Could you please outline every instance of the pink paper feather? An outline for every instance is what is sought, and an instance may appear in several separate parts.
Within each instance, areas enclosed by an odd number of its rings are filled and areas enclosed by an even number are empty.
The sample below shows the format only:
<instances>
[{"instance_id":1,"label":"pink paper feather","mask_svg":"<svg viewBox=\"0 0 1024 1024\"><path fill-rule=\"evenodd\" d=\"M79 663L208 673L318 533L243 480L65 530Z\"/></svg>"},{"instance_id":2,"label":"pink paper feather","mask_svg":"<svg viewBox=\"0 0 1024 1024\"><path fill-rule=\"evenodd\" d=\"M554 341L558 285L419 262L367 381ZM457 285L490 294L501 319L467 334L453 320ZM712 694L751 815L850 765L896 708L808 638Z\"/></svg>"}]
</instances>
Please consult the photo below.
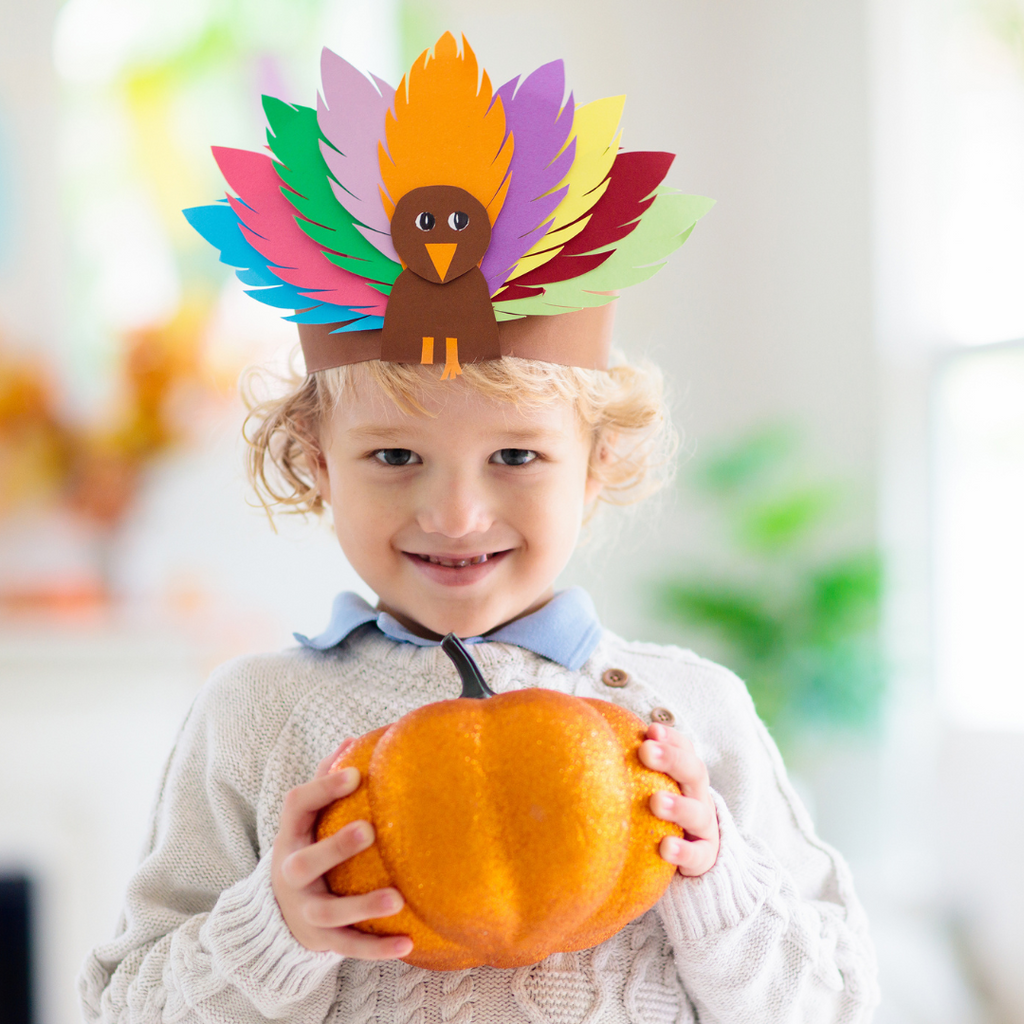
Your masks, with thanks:
<instances>
[{"instance_id":1,"label":"pink paper feather","mask_svg":"<svg viewBox=\"0 0 1024 1024\"><path fill-rule=\"evenodd\" d=\"M214 158L228 183L240 198L228 197L229 203L241 221L240 229L248 242L271 263L270 270L283 281L309 292L311 298L321 302L357 308L373 315L383 315L387 299L363 279L331 263L317 244L297 226L295 210L282 194L282 185L270 157L259 153L213 146Z\"/></svg>"},{"instance_id":2,"label":"pink paper feather","mask_svg":"<svg viewBox=\"0 0 1024 1024\"><path fill-rule=\"evenodd\" d=\"M324 158L336 180L330 183L339 202L366 230L360 229L369 242L392 261L400 262L391 242L389 219L380 198L381 180L377 147L385 132L385 115L393 101L394 89L374 74L372 82L352 65L325 47L321 55L322 96L318 96L318 121L321 131L330 144L320 143Z\"/></svg>"}]
</instances>

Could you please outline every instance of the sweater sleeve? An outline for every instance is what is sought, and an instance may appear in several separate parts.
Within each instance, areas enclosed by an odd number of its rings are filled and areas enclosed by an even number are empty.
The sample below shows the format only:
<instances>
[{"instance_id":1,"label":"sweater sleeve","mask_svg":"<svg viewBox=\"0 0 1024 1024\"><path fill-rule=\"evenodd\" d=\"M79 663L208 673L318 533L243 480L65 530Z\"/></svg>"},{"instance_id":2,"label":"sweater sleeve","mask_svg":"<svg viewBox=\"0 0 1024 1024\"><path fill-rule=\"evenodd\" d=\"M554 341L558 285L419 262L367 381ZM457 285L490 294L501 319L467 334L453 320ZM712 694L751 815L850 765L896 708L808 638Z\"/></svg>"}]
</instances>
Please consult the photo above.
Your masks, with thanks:
<instances>
[{"instance_id":1,"label":"sweater sleeve","mask_svg":"<svg viewBox=\"0 0 1024 1024\"><path fill-rule=\"evenodd\" d=\"M777 1022L819 1024L860 1024L869 1020L878 1001L875 958L862 909L854 893L849 870L840 856L816 837L807 814L792 789L776 747L758 718L743 684L720 670L717 723L707 750L698 749L707 762L720 825L721 845L717 863L699 879L676 875L657 907L673 950L678 974L703 1024L773 1024Z\"/></svg>"},{"instance_id":2,"label":"sweater sleeve","mask_svg":"<svg viewBox=\"0 0 1024 1024\"><path fill-rule=\"evenodd\" d=\"M88 955L77 983L85 1021L107 1024L156 1024L167 1021L195 1024L252 1024L269 1020L309 1024L325 1020L337 995L340 955L308 951L294 939L280 913L270 884L270 850L258 851L255 810L265 758L266 732L275 722L258 721L243 667L209 682L187 718L169 762L156 807L146 853L131 880L117 936Z\"/></svg>"}]
</instances>

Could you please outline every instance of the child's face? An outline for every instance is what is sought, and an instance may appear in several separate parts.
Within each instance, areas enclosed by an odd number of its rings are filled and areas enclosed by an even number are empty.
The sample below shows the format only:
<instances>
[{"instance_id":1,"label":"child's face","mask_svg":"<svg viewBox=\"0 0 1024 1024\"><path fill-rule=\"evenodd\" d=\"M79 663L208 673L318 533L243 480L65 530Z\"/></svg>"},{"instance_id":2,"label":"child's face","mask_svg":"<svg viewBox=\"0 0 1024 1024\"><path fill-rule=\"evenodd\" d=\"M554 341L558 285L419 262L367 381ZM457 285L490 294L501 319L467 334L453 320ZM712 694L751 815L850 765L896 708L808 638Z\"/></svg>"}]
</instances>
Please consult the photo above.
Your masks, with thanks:
<instances>
[{"instance_id":1,"label":"child's face","mask_svg":"<svg viewBox=\"0 0 1024 1024\"><path fill-rule=\"evenodd\" d=\"M455 381L443 397L423 400L432 416L404 414L372 384L360 382L358 394L346 396L322 431L321 494L331 503L337 536L351 565L380 598L380 606L417 632L477 636L540 606L552 596L554 580L567 563L577 540L585 505L595 498L601 486L587 474L592 440L584 437L573 409L563 401L524 411L488 399Z\"/></svg>"}]
</instances>

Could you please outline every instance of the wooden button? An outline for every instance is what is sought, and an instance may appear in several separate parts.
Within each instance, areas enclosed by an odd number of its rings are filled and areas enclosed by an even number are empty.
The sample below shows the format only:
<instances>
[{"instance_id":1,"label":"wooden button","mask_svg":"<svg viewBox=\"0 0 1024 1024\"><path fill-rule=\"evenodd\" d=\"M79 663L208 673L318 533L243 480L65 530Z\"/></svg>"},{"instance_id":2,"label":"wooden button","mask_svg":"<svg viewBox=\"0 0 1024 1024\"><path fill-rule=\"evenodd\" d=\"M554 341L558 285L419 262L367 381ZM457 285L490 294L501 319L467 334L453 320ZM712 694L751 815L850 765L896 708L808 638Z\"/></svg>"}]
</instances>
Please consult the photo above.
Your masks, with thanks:
<instances>
[{"instance_id":1,"label":"wooden button","mask_svg":"<svg viewBox=\"0 0 1024 1024\"><path fill-rule=\"evenodd\" d=\"M602 676L602 681L606 686L617 688L625 687L630 679L627 672L618 668L610 668L605 670Z\"/></svg>"},{"instance_id":2,"label":"wooden button","mask_svg":"<svg viewBox=\"0 0 1024 1024\"><path fill-rule=\"evenodd\" d=\"M674 716L671 711L663 707L656 707L650 712L650 717L653 722L670 726L674 724L675 720Z\"/></svg>"}]
</instances>

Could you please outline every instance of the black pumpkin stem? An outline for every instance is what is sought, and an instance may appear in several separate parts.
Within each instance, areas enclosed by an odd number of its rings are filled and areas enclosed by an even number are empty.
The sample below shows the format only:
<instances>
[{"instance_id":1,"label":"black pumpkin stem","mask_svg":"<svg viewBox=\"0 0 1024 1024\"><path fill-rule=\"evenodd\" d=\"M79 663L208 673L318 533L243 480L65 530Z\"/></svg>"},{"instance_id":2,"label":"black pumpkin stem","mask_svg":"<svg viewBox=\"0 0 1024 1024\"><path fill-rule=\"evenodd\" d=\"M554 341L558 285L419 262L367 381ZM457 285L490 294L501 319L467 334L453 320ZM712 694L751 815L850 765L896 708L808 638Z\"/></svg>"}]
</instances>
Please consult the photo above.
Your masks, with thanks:
<instances>
[{"instance_id":1,"label":"black pumpkin stem","mask_svg":"<svg viewBox=\"0 0 1024 1024\"><path fill-rule=\"evenodd\" d=\"M461 679L463 685L462 698L486 699L495 695L486 683L479 667L459 638L454 633L450 633L442 639L440 646L453 663Z\"/></svg>"}]
</instances>

